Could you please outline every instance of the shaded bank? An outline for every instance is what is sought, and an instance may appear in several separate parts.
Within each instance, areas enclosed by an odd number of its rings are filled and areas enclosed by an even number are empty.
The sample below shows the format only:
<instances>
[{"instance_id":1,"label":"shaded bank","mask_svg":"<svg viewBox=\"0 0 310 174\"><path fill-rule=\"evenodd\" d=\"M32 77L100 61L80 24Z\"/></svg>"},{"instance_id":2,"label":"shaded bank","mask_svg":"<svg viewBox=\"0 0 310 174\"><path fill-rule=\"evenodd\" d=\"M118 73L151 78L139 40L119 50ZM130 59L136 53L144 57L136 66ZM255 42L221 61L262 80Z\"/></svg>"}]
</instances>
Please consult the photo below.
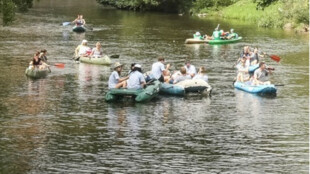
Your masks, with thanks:
<instances>
[{"instance_id":1,"label":"shaded bank","mask_svg":"<svg viewBox=\"0 0 310 174\"><path fill-rule=\"evenodd\" d=\"M229 19L234 19L247 21L261 27L295 29L298 31L308 31L309 15L309 0L271 0L267 3L262 0L191 0L169 0L165 1L153 0L154 1L144 0L139 1L131 0L126 1L106 0L98 0L96 1L104 5L109 5L121 9L125 9L139 11L152 11L169 12L182 14L186 13L203 17L210 16L214 16Z\"/></svg>"}]
</instances>

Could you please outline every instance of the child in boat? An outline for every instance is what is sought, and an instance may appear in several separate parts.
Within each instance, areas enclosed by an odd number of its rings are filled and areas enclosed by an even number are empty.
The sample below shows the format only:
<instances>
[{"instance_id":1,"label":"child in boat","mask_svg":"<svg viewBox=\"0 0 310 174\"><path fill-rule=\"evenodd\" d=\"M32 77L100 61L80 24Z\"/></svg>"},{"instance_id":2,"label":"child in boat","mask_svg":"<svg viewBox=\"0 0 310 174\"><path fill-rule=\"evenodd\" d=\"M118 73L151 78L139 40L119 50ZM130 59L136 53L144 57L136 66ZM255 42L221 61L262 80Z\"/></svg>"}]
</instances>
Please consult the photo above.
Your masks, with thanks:
<instances>
[{"instance_id":1,"label":"child in boat","mask_svg":"<svg viewBox=\"0 0 310 174\"><path fill-rule=\"evenodd\" d=\"M142 73L141 65L137 64L135 64L132 72L130 73L127 86L128 89L141 89L145 86L146 82L146 81Z\"/></svg>"},{"instance_id":2,"label":"child in boat","mask_svg":"<svg viewBox=\"0 0 310 174\"><path fill-rule=\"evenodd\" d=\"M123 65L118 62L116 62L113 67L114 71L111 74L109 78L108 84L108 88L110 89L117 88L126 88L127 84L126 81L129 77L128 76L126 77L120 78L121 73Z\"/></svg>"},{"instance_id":3,"label":"child in boat","mask_svg":"<svg viewBox=\"0 0 310 174\"><path fill-rule=\"evenodd\" d=\"M201 67L200 66L199 71L193 78L194 79L201 79L207 82L208 82L208 76L207 76L205 67Z\"/></svg>"},{"instance_id":4,"label":"child in boat","mask_svg":"<svg viewBox=\"0 0 310 174\"><path fill-rule=\"evenodd\" d=\"M90 57L98 58L102 56L103 54L102 47L100 42L97 42L96 45L96 47L92 49L92 52L90 53Z\"/></svg>"}]
</instances>

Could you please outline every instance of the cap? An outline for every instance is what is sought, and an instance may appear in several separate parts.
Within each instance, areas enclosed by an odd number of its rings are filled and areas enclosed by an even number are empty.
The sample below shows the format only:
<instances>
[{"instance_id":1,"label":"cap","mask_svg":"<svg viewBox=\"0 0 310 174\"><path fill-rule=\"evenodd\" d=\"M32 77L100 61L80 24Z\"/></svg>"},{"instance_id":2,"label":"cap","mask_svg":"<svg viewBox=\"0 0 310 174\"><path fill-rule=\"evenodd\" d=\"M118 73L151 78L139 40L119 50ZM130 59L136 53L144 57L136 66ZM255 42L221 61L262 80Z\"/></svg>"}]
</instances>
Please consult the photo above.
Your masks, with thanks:
<instances>
[{"instance_id":1,"label":"cap","mask_svg":"<svg viewBox=\"0 0 310 174\"><path fill-rule=\"evenodd\" d=\"M139 64L135 64L134 67L139 68L141 68L141 65Z\"/></svg>"},{"instance_id":2,"label":"cap","mask_svg":"<svg viewBox=\"0 0 310 174\"><path fill-rule=\"evenodd\" d=\"M201 35L200 32L197 31L195 34L196 36L200 36Z\"/></svg>"}]
</instances>

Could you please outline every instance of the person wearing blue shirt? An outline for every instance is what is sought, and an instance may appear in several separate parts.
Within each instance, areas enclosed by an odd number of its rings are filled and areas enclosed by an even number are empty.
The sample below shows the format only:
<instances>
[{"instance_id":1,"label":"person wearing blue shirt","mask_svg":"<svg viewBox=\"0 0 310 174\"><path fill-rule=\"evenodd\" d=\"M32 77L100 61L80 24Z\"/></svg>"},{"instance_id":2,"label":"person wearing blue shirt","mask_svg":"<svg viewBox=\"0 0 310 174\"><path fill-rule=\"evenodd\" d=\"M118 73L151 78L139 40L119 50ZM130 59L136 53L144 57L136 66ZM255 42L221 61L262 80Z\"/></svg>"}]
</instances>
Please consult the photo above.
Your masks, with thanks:
<instances>
[{"instance_id":1,"label":"person wearing blue shirt","mask_svg":"<svg viewBox=\"0 0 310 174\"><path fill-rule=\"evenodd\" d=\"M163 57L159 57L158 60L158 62L154 63L153 63L152 67L151 74L153 78L158 80L162 82L166 81L165 77L169 72L170 64L167 64L166 69L164 65L165 59Z\"/></svg>"},{"instance_id":2,"label":"person wearing blue shirt","mask_svg":"<svg viewBox=\"0 0 310 174\"><path fill-rule=\"evenodd\" d=\"M114 65L114 70L111 74L109 78L108 84L108 88L110 89L117 88L126 88L126 81L129 77L128 76L123 78L120 78L120 76L122 69L123 65L118 62L117 61Z\"/></svg>"},{"instance_id":3,"label":"person wearing blue shirt","mask_svg":"<svg viewBox=\"0 0 310 174\"><path fill-rule=\"evenodd\" d=\"M127 86L128 89L142 89L146 83L145 79L142 73L141 66L142 65L136 64L135 64L132 72L130 73Z\"/></svg>"}]
</instances>

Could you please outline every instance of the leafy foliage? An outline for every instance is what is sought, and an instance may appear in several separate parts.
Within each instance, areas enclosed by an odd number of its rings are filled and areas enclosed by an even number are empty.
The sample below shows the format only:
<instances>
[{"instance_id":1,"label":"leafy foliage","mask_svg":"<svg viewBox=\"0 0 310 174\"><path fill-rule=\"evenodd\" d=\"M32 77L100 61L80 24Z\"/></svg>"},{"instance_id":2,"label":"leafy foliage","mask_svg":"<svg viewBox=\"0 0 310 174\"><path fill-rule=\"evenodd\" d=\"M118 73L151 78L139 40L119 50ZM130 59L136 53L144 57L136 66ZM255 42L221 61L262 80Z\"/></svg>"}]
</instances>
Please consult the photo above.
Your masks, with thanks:
<instances>
[{"instance_id":1,"label":"leafy foliage","mask_svg":"<svg viewBox=\"0 0 310 174\"><path fill-rule=\"evenodd\" d=\"M265 9L263 8L267 7L273 3L279 0L253 0L254 3L257 3L257 7L255 8L260 9Z\"/></svg>"},{"instance_id":2,"label":"leafy foliage","mask_svg":"<svg viewBox=\"0 0 310 174\"><path fill-rule=\"evenodd\" d=\"M142 11L147 10L157 11L172 12L183 12L191 6L192 2L191 0L97 0L97 2L98 2L105 5L110 5L117 8L124 9L138 10Z\"/></svg>"},{"instance_id":3,"label":"leafy foliage","mask_svg":"<svg viewBox=\"0 0 310 174\"><path fill-rule=\"evenodd\" d=\"M33 0L0 0L0 13L2 13L3 25L7 25L14 21L15 14L16 10L20 11L21 12L25 12L30 8L31 8L33 4Z\"/></svg>"},{"instance_id":4,"label":"leafy foliage","mask_svg":"<svg viewBox=\"0 0 310 174\"><path fill-rule=\"evenodd\" d=\"M11 0L2 0L2 5L3 25L7 25L13 21L15 16L15 5L13 1Z\"/></svg>"}]
</instances>

